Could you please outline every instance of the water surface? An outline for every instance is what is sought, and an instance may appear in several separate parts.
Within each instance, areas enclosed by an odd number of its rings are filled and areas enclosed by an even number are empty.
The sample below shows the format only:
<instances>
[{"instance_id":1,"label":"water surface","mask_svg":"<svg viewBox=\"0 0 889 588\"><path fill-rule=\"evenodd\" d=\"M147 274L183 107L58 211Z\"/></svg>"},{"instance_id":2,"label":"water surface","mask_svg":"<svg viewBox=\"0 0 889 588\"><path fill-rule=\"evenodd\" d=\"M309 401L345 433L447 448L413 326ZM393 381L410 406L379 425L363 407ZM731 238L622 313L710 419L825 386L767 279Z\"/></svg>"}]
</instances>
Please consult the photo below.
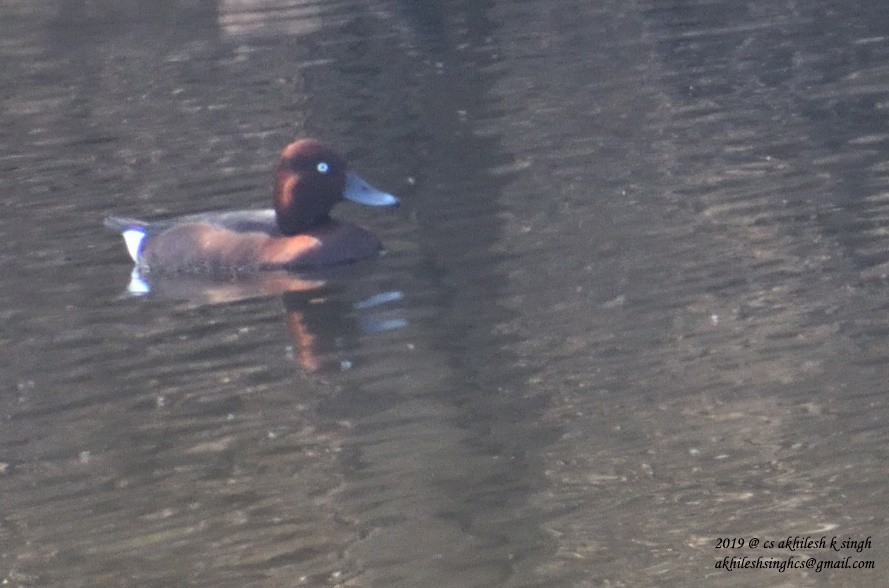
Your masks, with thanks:
<instances>
[{"instance_id":1,"label":"water surface","mask_svg":"<svg viewBox=\"0 0 889 588\"><path fill-rule=\"evenodd\" d=\"M889 158L889 15L880 2L724 2L444 1L432 7L397 0L164 2L56 2L6 2L0 10L0 306L4 326L0 341L0 576L13 585L673 586L692 583L718 586L873 585L889 561L885 519L888 428L886 423ZM218 209L269 206L272 165L281 147L297 136L318 136L341 148L364 178L404 200L397 212L341 205L336 214L371 226L386 244L387 255L319 275L278 275L256 280L166 280L148 296L125 296L130 268L120 239L101 230L105 214L154 217ZM716 550L717 537L774 539L808 535L873 540L873 547L860 553ZM714 563L726 555L873 559L877 570L717 570Z\"/></svg>"}]
</instances>

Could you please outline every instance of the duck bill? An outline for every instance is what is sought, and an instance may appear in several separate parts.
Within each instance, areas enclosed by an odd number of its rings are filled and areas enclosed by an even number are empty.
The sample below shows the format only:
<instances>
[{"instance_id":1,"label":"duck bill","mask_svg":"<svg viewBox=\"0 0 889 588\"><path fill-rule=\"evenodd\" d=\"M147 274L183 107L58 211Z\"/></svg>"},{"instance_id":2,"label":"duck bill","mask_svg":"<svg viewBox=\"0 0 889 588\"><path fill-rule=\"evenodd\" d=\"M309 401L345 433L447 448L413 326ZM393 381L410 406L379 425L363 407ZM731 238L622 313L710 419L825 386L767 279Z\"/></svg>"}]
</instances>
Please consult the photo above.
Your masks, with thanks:
<instances>
[{"instance_id":1,"label":"duck bill","mask_svg":"<svg viewBox=\"0 0 889 588\"><path fill-rule=\"evenodd\" d=\"M346 174L346 183L343 196L347 199L362 204L372 206L399 206L399 200L394 196L388 193L378 190L355 174L351 172Z\"/></svg>"}]
</instances>

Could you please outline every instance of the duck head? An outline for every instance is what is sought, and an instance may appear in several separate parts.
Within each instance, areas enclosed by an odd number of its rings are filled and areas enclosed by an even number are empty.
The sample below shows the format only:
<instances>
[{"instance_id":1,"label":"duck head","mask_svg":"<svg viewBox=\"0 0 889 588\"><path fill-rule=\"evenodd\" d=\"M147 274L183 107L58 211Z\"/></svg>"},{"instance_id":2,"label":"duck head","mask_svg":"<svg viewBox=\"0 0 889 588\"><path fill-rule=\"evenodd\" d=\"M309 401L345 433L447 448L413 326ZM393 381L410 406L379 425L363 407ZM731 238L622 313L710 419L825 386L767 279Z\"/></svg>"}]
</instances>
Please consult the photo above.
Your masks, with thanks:
<instances>
[{"instance_id":1,"label":"duck head","mask_svg":"<svg viewBox=\"0 0 889 588\"><path fill-rule=\"evenodd\" d=\"M302 139L289 144L282 152L277 166L274 199L274 206L278 227L284 235L296 235L329 220L329 213L336 203L345 198L363 204L377 206L398 206L398 199L390 194L377 190L349 170L345 159L331 148L314 139Z\"/></svg>"}]
</instances>

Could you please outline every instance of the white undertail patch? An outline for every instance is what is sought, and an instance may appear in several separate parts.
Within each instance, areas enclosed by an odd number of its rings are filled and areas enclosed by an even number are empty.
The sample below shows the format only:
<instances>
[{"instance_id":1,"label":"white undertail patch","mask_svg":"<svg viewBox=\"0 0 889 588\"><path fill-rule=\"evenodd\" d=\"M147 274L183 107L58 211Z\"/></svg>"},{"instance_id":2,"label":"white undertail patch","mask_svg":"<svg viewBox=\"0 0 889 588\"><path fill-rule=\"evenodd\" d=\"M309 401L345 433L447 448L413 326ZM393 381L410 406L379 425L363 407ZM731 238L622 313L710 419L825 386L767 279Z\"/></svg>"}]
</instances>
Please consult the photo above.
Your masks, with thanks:
<instances>
[{"instance_id":1,"label":"white undertail patch","mask_svg":"<svg viewBox=\"0 0 889 588\"><path fill-rule=\"evenodd\" d=\"M122 233L123 238L124 238L127 250L130 256L135 263L139 263L139 256L142 244L147 233L144 230L136 228L124 230Z\"/></svg>"}]
</instances>

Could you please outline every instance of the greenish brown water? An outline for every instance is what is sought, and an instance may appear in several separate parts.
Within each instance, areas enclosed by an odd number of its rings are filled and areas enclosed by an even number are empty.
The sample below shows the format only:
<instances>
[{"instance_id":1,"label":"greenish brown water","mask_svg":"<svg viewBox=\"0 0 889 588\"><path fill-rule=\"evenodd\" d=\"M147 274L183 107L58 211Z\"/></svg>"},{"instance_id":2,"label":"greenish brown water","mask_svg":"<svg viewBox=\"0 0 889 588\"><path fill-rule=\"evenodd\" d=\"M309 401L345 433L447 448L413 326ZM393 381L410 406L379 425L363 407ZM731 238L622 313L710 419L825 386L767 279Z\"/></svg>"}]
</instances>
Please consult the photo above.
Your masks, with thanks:
<instances>
[{"instance_id":1,"label":"greenish brown water","mask_svg":"<svg viewBox=\"0 0 889 588\"><path fill-rule=\"evenodd\" d=\"M889 15L880 2L589 2L570 0L402 2L398 0L165 2L60 1L3 3L0 14L0 577L11 585L518 586L872 586L889 563L885 515L889 410L885 398L889 368L889 230ZM317 275L217 283L167 280L147 297L124 296L130 269L122 242L100 227L104 215L155 216L267 205L276 153L293 137L310 135L338 145L367 180L403 198L400 210L383 212L342 205L336 213L372 227L388 247L384 257ZM825 535L874 541L863 553L715 548L719 537L772 539ZM874 560L876 570L718 570L717 560L738 555Z\"/></svg>"}]
</instances>

